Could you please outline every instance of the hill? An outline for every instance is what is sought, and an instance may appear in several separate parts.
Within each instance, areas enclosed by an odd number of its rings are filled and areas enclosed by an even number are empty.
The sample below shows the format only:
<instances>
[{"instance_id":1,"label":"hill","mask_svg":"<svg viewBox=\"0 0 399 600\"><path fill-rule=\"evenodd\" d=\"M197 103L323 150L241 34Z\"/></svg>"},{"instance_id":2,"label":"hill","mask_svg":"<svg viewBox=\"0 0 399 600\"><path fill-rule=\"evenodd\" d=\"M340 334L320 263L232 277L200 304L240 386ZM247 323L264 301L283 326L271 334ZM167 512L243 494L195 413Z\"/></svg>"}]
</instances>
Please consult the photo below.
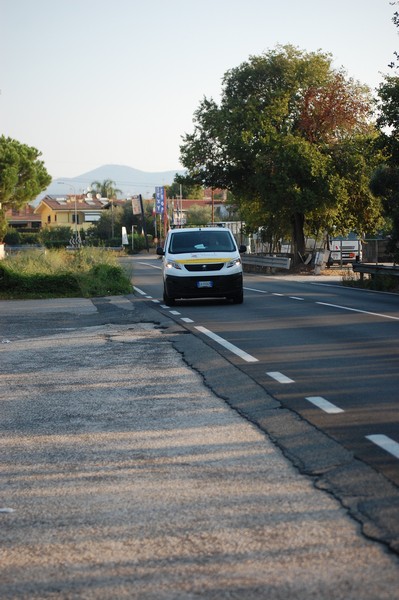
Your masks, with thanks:
<instances>
[{"instance_id":1,"label":"hill","mask_svg":"<svg viewBox=\"0 0 399 600\"><path fill-rule=\"evenodd\" d=\"M142 194L143 198L151 198L155 191L156 186L170 185L173 181L176 173L183 174L184 171L180 170L156 172L146 172L128 166L111 164L101 166L95 169L72 178L57 178L44 190L36 200L35 203L46 195L55 195L77 193L83 193L89 188L91 183L95 181L101 182L108 179L115 182L115 187L121 190L119 197L123 198L134 195Z\"/></svg>"}]
</instances>

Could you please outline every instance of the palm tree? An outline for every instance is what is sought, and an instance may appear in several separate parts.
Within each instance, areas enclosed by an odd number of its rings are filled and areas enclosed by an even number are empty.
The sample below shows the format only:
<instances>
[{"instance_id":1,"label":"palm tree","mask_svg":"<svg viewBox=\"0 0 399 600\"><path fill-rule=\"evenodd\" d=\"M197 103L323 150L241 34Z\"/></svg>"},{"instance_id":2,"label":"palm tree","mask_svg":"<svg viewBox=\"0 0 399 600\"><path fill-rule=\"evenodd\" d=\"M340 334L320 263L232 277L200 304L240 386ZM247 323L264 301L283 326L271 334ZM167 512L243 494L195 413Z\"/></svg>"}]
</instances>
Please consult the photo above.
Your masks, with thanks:
<instances>
[{"instance_id":1,"label":"palm tree","mask_svg":"<svg viewBox=\"0 0 399 600\"><path fill-rule=\"evenodd\" d=\"M95 181L91 183L91 187L94 192L101 194L101 197L104 198L112 199L116 198L117 194L123 192L115 187L116 183L110 179L106 179L101 182Z\"/></svg>"},{"instance_id":2,"label":"palm tree","mask_svg":"<svg viewBox=\"0 0 399 600\"><path fill-rule=\"evenodd\" d=\"M115 187L116 183L110 179L106 179L101 182L97 181L91 182L91 187L95 193L101 194L101 197L109 199L111 202L111 213L112 217L111 222L111 235L114 239L114 201L118 193L122 193L121 190Z\"/></svg>"}]
</instances>

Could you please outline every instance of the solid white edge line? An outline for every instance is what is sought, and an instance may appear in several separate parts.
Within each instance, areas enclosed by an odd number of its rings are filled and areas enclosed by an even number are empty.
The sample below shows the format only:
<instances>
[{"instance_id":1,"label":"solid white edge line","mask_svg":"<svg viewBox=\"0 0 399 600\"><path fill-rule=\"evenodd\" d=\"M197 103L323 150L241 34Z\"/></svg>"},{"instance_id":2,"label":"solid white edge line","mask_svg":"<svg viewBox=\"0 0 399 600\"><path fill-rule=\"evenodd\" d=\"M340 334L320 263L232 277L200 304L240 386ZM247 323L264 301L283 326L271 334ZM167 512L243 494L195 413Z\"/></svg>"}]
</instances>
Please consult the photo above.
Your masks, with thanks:
<instances>
[{"instance_id":1,"label":"solid white edge line","mask_svg":"<svg viewBox=\"0 0 399 600\"><path fill-rule=\"evenodd\" d=\"M258 362L258 359L250 355L216 334L202 326L195 326L196 329L209 337L247 362Z\"/></svg>"},{"instance_id":2,"label":"solid white edge line","mask_svg":"<svg viewBox=\"0 0 399 600\"><path fill-rule=\"evenodd\" d=\"M399 320L399 317L396 317L372 312L339 305L335 305L335 304L318 301L316 304L332 307L344 310L361 313L384 318L396 320Z\"/></svg>"},{"instance_id":3,"label":"solid white edge line","mask_svg":"<svg viewBox=\"0 0 399 600\"><path fill-rule=\"evenodd\" d=\"M157 265L153 265L149 263L138 262L138 264L139 264L143 265L147 267L151 267L157 269L162 269L162 267Z\"/></svg>"},{"instance_id":4,"label":"solid white edge line","mask_svg":"<svg viewBox=\"0 0 399 600\"><path fill-rule=\"evenodd\" d=\"M294 380L291 379L286 376L280 372L267 372L266 374L277 381L282 384L285 384L294 383Z\"/></svg>"},{"instance_id":5,"label":"solid white edge line","mask_svg":"<svg viewBox=\"0 0 399 600\"><path fill-rule=\"evenodd\" d=\"M324 398L320 396L315 396L313 397L306 397L305 399L313 404L325 412L331 414L335 414L340 413L345 411L330 402Z\"/></svg>"},{"instance_id":6,"label":"solid white edge line","mask_svg":"<svg viewBox=\"0 0 399 600\"><path fill-rule=\"evenodd\" d=\"M387 436L382 434L376 434L374 435L370 435L366 436L366 440L367 439L375 444L393 456L399 459L399 444Z\"/></svg>"}]
</instances>

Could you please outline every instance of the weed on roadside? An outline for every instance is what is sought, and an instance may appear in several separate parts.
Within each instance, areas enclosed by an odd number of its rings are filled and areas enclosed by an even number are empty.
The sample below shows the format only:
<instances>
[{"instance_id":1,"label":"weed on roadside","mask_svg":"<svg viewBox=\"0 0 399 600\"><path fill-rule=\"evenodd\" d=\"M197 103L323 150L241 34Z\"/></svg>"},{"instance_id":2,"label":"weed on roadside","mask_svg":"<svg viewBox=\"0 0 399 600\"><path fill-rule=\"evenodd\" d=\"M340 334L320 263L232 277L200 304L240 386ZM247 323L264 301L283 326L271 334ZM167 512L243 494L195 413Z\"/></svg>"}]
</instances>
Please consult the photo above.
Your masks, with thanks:
<instances>
[{"instance_id":1,"label":"weed on roadside","mask_svg":"<svg viewBox=\"0 0 399 600\"><path fill-rule=\"evenodd\" d=\"M53 250L25 252L9 256L0 263L0 298L6 299L23 298L86 297L132 293L131 281L112 253L104 249L90 247L73 251L61 250Z\"/></svg>"}]
</instances>

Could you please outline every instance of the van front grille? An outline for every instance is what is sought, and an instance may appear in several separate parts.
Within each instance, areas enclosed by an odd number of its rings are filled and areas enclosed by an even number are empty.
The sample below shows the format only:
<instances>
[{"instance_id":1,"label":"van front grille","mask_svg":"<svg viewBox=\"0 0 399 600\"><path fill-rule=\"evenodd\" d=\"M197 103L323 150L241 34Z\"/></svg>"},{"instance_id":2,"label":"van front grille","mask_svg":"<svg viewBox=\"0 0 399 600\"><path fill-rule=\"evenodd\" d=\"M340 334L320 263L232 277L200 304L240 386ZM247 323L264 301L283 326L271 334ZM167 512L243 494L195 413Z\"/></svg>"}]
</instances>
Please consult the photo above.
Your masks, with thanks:
<instances>
[{"instance_id":1,"label":"van front grille","mask_svg":"<svg viewBox=\"0 0 399 600\"><path fill-rule=\"evenodd\" d=\"M202 272L204 273L212 271L220 271L223 267L224 263L190 263L184 265L187 271L192 272Z\"/></svg>"}]
</instances>

